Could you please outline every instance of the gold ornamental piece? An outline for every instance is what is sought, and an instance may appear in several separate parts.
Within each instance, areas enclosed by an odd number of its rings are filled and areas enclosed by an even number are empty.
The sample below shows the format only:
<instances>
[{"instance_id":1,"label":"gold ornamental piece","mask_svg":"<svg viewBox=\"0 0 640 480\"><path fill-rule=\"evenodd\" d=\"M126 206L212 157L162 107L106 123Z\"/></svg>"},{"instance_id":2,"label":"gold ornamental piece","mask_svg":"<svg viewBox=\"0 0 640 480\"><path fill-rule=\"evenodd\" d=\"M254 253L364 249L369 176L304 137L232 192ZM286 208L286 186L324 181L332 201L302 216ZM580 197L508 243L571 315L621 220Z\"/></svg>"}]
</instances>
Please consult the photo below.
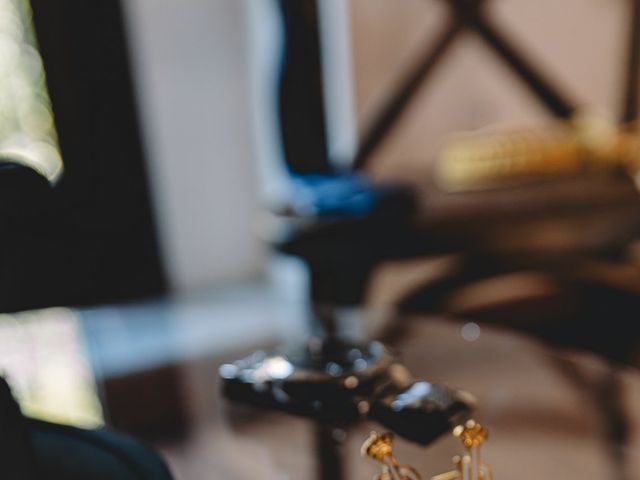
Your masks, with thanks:
<instances>
[{"instance_id":1,"label":"gold ornamental piece","mask_svg":"<svg viewBox=\"0 0 640 480\"><path fill-rule=\"evenodd\" d=\"M482 461L480 450L481 446L488 437L488 430L475 420L470 419L465 424L456 426L453 431L454 436L460 439L466 450L464 454L453 458L455 469L432 477L432 480L492 480L492 473L490 467Z\"/></svg>"},{"instance_id":2,"label":"gold ornamental piece","mask_svg":"<svg viewBox=\"0 0 640 480\"><path fill-rule=\"evenodd\" d=\"M380 434L374 431L372 431L367 439L361 447L361 454L364 456L368 456L382 463L386 457L393 458L393 441L394 437L392 433L388 432Z\"/></svg>"},{"instance_id":3,"label":"gold ornamental piece","mask_svg":"<svg viewBox=\"0 0 640 480\"><path fill-rule=\"evenodd\" d=\"M463 424L455 427L452 432L454 436L460 440L465 450L462 455L453 456L454 469L450 471L431 477L431 480L493 480L491 468L481 460L481 447L488 437L488 430L477 421L470 419ZM393 447L394 437L392 433L378 433L373 430L361 447L361 456L373 458L381 465L381 471L373 480L421 480L420 476L414 468L406 465L400 465L394 456Z\"/></svg>"},{"instance_id":4,"label":"gold ornamental piece","mask_svg":"<svg viewBox=\"0 0 640 480\"><path fill-rule=\"evenodd\" d=\"M380 434L374 431L372 431L367 439L361 447L361 455L372 458L380 463L382 469L381 473L375 476L373 480L421 480L420 476L412 467L399 464L396 459L393 453L393 434L388 432Z\"/></svg>"},{"instance_id":5,"label":"gold ornamental piece","mask_svg":"<svg viewBox=\"0 0 640 480\"><path fill-rule=\"evenodd\" d=\"M488 431L480 424L473 420L468 420L464 425L460 425L454 428L453 432L454 436L460 438L464 446L468 448L480 446L488 436Z\"/></svg>"}]
</instances>

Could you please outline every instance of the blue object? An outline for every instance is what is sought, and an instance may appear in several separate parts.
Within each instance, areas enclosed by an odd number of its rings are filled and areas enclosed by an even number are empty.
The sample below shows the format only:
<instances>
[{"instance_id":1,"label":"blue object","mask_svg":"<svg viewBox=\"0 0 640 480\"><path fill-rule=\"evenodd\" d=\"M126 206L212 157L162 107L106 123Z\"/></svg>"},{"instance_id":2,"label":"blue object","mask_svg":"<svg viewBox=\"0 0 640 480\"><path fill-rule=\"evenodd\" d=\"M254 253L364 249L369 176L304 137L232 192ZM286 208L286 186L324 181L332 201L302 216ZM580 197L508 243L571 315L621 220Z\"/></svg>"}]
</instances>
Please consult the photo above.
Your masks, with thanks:
<instances>
[{"instance_id":1,"label":"blue object","mask_svg":"<svg viewBox=\"0 0 640 480\"><path fill-rule=\"evenodd\" d=\"M292 204L294 211L299 214L323 217L329 216L364 217L370 215L383 206L393 204L401 205L406 208L409 195L408 189L404 186L376 183L366 176L358 173L349 172L340 174L317 174L297 175L292 178L294 186ZM404 200L398 204L397 199Z\"/></svg>"}]
</instances>

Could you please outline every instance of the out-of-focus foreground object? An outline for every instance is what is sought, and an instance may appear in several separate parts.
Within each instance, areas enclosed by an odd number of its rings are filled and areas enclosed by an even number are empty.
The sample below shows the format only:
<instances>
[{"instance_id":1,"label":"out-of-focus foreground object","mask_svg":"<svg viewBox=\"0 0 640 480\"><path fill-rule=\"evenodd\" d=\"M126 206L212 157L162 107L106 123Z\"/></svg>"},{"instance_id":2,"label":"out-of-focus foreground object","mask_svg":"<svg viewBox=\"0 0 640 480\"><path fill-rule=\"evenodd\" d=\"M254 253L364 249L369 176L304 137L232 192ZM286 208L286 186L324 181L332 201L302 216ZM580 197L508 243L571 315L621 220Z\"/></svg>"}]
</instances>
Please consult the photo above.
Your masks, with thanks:
<instances>
[{"instance_id":1,"label":"out-of-focus foreground object","mask_svg":"<svg viewBox=\"0 0 640 480\"><path fill-rule=\"evenodd\" d=\"M475 407L475 398L469 393L413 378L407 368L379 342L372 342L364 346L312 341L308 347L292 353L268 355L264 352L256 352L245 359L222 365L219 370L225 395L229 400L275 410L312 419L322 425L348 426L367 419L376 421L404 438L425 445L435 441Z\"/></svg>"},{"instance_id":2,"label":"out-of-focus foreground object","mask_svg":"<svg viewBox=\"0 0 640 480\"><path fill-rule=\"evenodd\" d=\"M27 15L16 24L33 36L29 49L30 59L41 68L38 87L47 90L51 100L55 130L50 116L36 116L45 132L56 132L64 164L64 173L60 176L61 164L53 169L44 168L41 145L43 140L28 129L16 144L15 133L0 139L0 154L5 165L0 171L3 201L0 211L0 311L6 312L62 305L84 305L156 295L164 291L165 284L149 201L145 168L131 83L123 21L119 1L109 1L90 6L73 0L40 1L32 0L33 17ZM31 94L38 100L44 93L34 90ZM46 185L47 180L56 181L50 188ZM31 101L21 107L33 106Z\"/></svg>"},{"instance_id":3,"label":"out-of-focus foreground object","mask_svg":"<svg viewBox=\"0 0 640 480\"><path fill-rule=\"evenodd\" d=\"M640 137L636 125L616 127L614 123L593 115L583 114L574 117L570 122L558 123L547 128L489 133L481 132L470 134L461 134L447 143L436 166L436 183L447 191L461 191L515 185L522 183L582 174L599 175L610 175L619 170L626 172L634 178L640 166Z\"/></svg>"}]
</instances>

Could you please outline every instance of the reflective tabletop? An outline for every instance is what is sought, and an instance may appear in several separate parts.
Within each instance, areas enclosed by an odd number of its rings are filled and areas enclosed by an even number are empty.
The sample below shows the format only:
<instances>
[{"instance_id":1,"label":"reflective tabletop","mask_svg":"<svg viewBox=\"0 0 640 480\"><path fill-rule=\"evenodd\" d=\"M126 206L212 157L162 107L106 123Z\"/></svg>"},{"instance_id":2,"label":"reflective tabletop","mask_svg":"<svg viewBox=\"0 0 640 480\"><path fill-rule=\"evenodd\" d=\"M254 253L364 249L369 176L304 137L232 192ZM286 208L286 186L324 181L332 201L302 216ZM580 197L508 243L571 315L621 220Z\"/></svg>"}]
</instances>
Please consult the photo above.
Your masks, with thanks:
<instances>
[{"instance_id":1,"label":"reflective tabletop","mask_svg":"<svg viewBox=\"0 0 640 480\"><path fill-rule=\"evenodd\" d=\"M154 409L175 421L171 435L146 430L140 433L164 454L177 479L317 479L318 424L307 419L245 405L239 405L222 398L218 367L257 349L273 350L285 343L299 342L306 332L282 319L300 316L299 310L266 310L258 303L243 317L216 302L192 299L179 302L165 301L145 305L78 311L59 309L0 324L0 343L14 345L14 355L3 355L4 369L14 385L39 384L33 371L44 365L72 365L57 370L56 382L64 381L69 390L80 391L80 401L65 399L66 404L97 416L86 387L92 387L102 406L102 419L116 428L135 430L135 413L153 413ZM640 375L635 369L612 364L592 354L548 347L525 335L508 330L484 327L454 319L414 316L393 319L403 325L388 344L416 378L471 392L479 401L473 414L491 433L483 449L484 460L492 466L495 479L579 478L583 480L608 478L625 479L639 478ZM347 427L323 426L339 446L338 453L347 479L369 479L380 470L376 462L360 456L360 447L371 430L385 431L382 426L363 420ZM397 437L394 450L398 460L416 468L425 479L452 469L451 458L461 450L458 438L446 434L426 448ZM234 330L227 331L219 319L226 315L229 323L246 324L248 342L233 342ZM20 342L30 345L28 372L20 355ZM380 316L359 313L355 322L380 323ZM68 422L93 425L79 415ZM38 337L43 330L47 340L58 338L55 345ZM87 381L81 385L72 379L80 375ZM250 322L269 317L273 323ZM375 327L365 334L375 336ZM27 412L38 415L38 407ZM66 363L51 359L66 358ZM43 402L56 401L49 396Z\"/></svg>"}]
</instances>

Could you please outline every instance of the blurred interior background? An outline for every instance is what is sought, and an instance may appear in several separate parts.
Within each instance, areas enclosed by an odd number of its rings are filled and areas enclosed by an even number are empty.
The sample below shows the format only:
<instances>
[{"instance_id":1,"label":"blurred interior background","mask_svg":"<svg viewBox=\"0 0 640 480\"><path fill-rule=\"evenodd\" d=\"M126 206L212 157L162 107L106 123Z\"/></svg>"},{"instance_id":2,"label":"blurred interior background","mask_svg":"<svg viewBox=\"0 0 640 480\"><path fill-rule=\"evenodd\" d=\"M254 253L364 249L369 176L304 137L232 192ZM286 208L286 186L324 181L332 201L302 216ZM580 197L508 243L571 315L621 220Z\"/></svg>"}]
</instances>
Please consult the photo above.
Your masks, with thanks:
<instances>
[{"instance_id":1,"label":"blurred interior background","mask_svg":"<svg viewBox=\"0 0 640 480\"><path fill-rule=\"evenodd\" d=\"M558 348L594 353L604 360L603 381L591 390L611 422L620 421L618 364L637 366L640 296L640 203L636 185L640 147L636 126L640 41L640 2L633 0L496 0L487 2L428 0L99 0L0 0L0 367L26 415L87 428L105 425L145 438L162 448L178 478L206 478L203 471L215 471L220 478L245 478L256 473L206 455L206 441L222 442L216 365L257 349L304 344L310 336L381 339L403 351L404 315L437 318L433 339L450 323L453 336L477 339L480 329L519 333ZM619 428L606 437L616 445L629 442ZM242 412L242 422L256 422L256 413ZM241 446L242 455L252 455L254 443ZM526 382L522 372L504 383ZM309 466L302 459L291 479ZM203 428L214 417L214 430Z\"/></svg>"}]
</instances>

